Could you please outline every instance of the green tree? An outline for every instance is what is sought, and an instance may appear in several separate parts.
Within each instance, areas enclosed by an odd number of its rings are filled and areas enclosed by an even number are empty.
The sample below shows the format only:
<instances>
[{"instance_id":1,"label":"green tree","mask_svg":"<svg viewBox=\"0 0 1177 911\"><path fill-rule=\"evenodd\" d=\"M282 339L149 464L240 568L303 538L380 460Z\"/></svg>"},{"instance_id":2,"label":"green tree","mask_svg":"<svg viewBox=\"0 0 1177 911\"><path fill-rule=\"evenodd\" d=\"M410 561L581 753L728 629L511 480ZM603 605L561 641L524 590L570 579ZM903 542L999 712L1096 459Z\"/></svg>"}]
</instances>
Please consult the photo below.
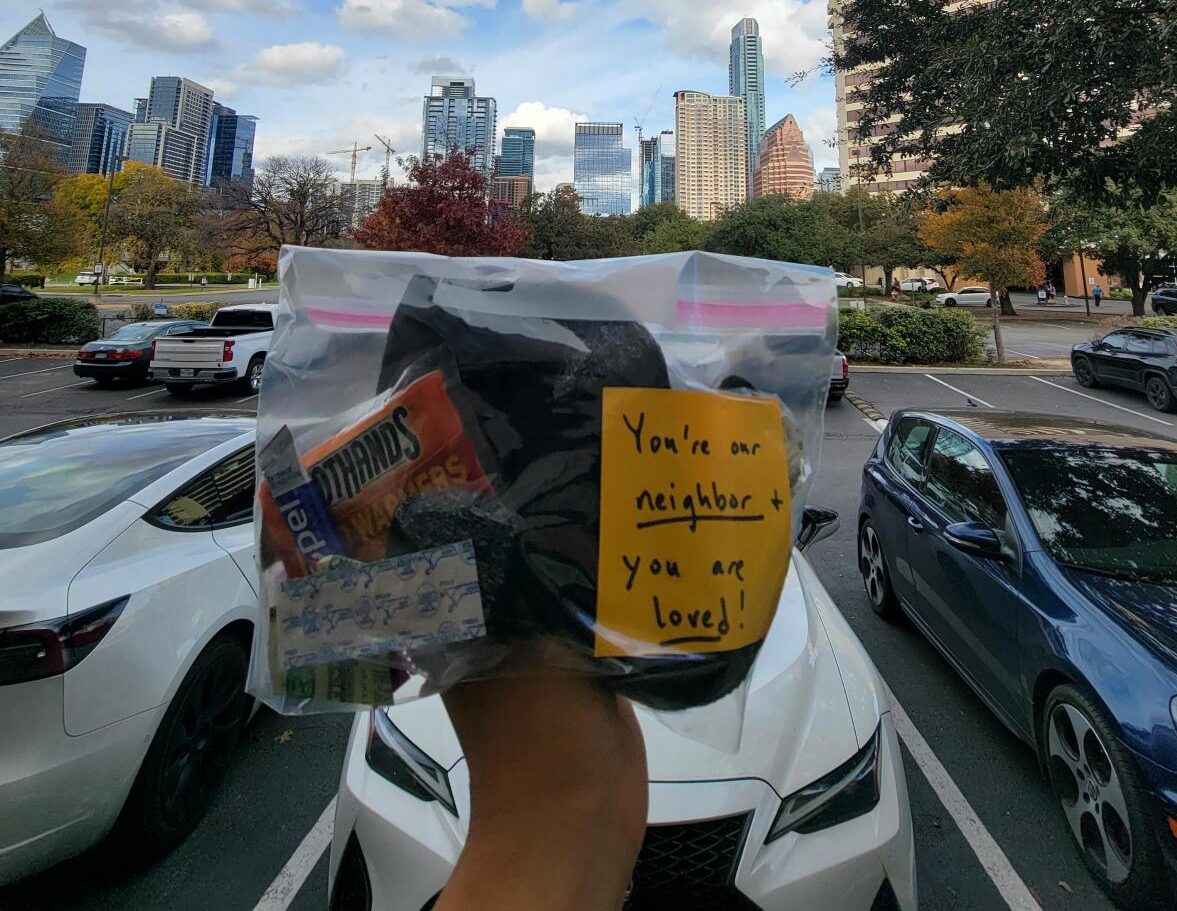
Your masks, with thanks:
<instances>
[{"instance_id":1,"label":"green tree","mask_svg":"<svg viewBox=\"0 0 1177 911\"><path fill-rule=\"evenodd\" d=\"M1117 275L1131 287L1133 314L1143 317L1148 289L1163 274L1177 247L1177 191L1169 190L1160 195L1153 205L1144 205L1140 192L1125 194L1113 202L1090 203L1073 193L1062 193L1051 202L1052 224L1043 237L1042 246L1048 256L1067 256L1080 251L1103 260L1103 273Z\"/></svg>"},{"instance_id":2,"label":"green tree","mask_svg":"<svg viewBox=\"0 0 1177 911\"><path fill-rule=\"evenodd\" d=\"M100 242L101 229L109 196L112 204L136 173L151 166L135 161L128 161L112 178L99 174L78 174L67 177L59 181L54 188L53 199L62 211L70 214L75 224L77 252L84 253L87 261L96 259Z\"/></svg>"},{"instance_id":3,"label":"green tree","mask_svg":"<svg viewBox=\"0 0 1177 911\"><path fill-rule=\"evenodd\" d=\"M849 269L862 262L862 248L860 236L834 218L827 201L821 199L797 201L786 195L774 195L756 198L727 210L714 224L705 241L705 249L716 252Z\"/></svg>"},{"instance_id":4,"label":"green tree","mask_svg":"<svg viewBox=\"0 0 1177 911\"><path fill-rule=\"evenodd\" d=\"M28 259L37 262L50 262L64 259L75 250L78 231L74 212L53 199L53 190L64 176L58 165L54 148L31 133L13 133L0 130L0 278L4 275L14 259Z\"/></svg>"},{"instance_id":5,"label":"green tree","mask_svg":"<svg viewBox=\"0 0 1177 911\"><path fill-rule=\"evenodd\" d=\"M561 261L625 256L640 252L629 218L621 216L606 217L585 215L580 211L578 196L569 188L559 188L544 194L532 194L522 205L519 214L519 222L531 229L531 237L521 254L532 258Z\"/></svg>"},{"instance_id":6,"label":"green tree","mask_svg":"<svg viewBox=\"0 0 1177 911\"><path fill-rule=\"evenodd\" d=\"M679 210L681 216L660 222L642 238L642 251L647 254L668 253L701 249L706 241L710 230L709 225L691 218Z\"/></svg>"},{"instance_id":7,"label":"green tree","mask_svg":"<svg viewBox=\"0 0 1177 911\"><path fill-rule=\"evenodd\" d=\"M962 272L980 277L988 283L991 298L1002 302L993 308L993 330L998 362L1004 364L1005 356L1000 320L1001 314L1015 315L1008 298L1008 288L1015 285L1038 284L1044 279L1044 268L1036 250L1046 225L1041 197L1029 190L996 191L986 188L965 188L955 191L943 191L941 205L928 210L921 220L920 236L925 245L954 261Z\"/></svg>"},{"instance_id":8,"label":"green tree","mask_svg":"<svg viewBox=\"0 0 1177 911\"><path fill-rule=\"evenodd\" d=\"M870 68L873 79L854 89L854 100L864 102L854 133L876 137L869 145L872 173L885 172L892 157L931 160L928 179L937 184L1007 187L1071 187L1090 199L1115 188L1138 187L1148 206L1169 186L1177 186L1177 41L1173 40L1177 9L1173 0L1004 0L994 3L959 4L953 0L848 0L837 10L849 39L836 45L833 61L840 69ZM946 120L960 127L945 131Z\"/></svg>"},{"instance_id":9,"label":"green tree","mask_svg":"<svg viewBox=\"0 0 1177 911\"><path fill-rule=\"evenodd\" d=\"M202 207L201 195L187 184L171 179L161 169L145 166L133 171L110 210L110 234L131 248L136 264L145 271L144 288L154 288L162 254L186 249L196 219Z\"/></svg>"}]
</instances>

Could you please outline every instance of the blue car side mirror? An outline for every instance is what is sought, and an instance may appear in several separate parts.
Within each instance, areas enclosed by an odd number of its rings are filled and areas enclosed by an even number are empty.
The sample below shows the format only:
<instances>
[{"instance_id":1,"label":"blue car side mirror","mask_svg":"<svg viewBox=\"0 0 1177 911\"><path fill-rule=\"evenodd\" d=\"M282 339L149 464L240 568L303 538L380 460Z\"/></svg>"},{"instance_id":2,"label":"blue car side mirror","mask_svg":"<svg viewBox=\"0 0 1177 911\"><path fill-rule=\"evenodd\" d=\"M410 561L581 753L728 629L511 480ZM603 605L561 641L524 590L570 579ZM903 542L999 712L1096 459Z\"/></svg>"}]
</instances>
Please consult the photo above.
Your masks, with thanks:
<instances>
[{"instance_id":1,"label":"blue car side mirror","mask_svg":"<svg viewBox=\"0 0 1177 911\"><path fill-rule=\"evenodd\" d=\"M981 522L966 522L949 525L945 529L945 537L953 546L962 551L977 556L995 558L1002 556L1003 550L999 537L993 529Z\"/></svg>"}]
</instances>

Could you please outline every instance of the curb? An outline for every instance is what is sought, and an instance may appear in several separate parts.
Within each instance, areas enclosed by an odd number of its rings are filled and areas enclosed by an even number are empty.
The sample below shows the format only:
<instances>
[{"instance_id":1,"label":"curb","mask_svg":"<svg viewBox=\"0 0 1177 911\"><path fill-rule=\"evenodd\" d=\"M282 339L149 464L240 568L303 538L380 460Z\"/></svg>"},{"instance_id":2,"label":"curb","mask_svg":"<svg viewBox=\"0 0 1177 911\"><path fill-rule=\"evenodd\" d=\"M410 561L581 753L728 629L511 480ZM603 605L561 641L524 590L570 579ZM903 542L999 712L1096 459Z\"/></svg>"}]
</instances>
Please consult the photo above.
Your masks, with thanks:
<instances>
[{"instance_id":1,"label":"curb","mask_svg":"<svg viewBox=\"0 0 1177 911\"><path fill-rule=\"evenodd\" d=\"M863 365L851 363L852 373L905 374L946 374L986 376L986 375L1005 376L1071 375L1070 367L1013 368L987 367L940 367Z\"/></svg>"},{"instance_id":2,"label":"curb","mask_svg":"<svg viewBox=\"0 0 1177 911\"><path fill-rule=\"evenodd\" d=\"M76 353L76 349L65 350L59 349L32 349L10 348L0 348L0 357L23 357L43 359L65 359L74 360Z\"/></svg>"}]
</instances>

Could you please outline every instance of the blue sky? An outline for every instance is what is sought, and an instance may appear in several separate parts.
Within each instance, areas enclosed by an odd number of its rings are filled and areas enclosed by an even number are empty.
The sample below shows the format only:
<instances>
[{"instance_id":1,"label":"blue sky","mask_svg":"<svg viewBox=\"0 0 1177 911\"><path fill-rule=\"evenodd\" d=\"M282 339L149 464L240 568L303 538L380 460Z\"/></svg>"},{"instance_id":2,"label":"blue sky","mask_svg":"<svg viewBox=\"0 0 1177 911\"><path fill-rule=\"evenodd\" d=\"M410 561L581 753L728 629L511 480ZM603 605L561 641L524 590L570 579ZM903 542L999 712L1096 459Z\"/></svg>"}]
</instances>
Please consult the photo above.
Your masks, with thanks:
<instances>
[{"instance_id":1,"label":"blue sky","mask_svg":"<svg viewBox=\"0 0 1177 911\"><path fill-rule=\"evenodd\" d=\"M627 145L634 146L633 122L649 108L644 124L647 135L673 126L673 92L687 88L722 94L727 92L727 56L731 25L747 14L759 20L767 60L767 124L793 112L804 131L818 167L836 163L836 152L826 144L836 132L833 80L812 76L796 88L784 81L793 72L813 67L826 51L826 0L693 0L147 0L40 0L56 33L88 47L81 99L132 108L132 98L145 94L151 75L182 75L215 88L219 100L258 117L257 158L279 153L310 154L350 146L354 140L380 148L372 134L389 136L398 152L420 153L421 101L433 75L473 75L480 93L497 98L500 125L534 126L537 130L537 187L543 190L572 177L572 124L582 118L625 123ZM0 3L0 36L7 37L36 15L39 6L18 0ZM360 156L358 176L375 176L383 162L383 149ZM349 156L332 157L345 170Z\"/></svg>"}]
</instances>

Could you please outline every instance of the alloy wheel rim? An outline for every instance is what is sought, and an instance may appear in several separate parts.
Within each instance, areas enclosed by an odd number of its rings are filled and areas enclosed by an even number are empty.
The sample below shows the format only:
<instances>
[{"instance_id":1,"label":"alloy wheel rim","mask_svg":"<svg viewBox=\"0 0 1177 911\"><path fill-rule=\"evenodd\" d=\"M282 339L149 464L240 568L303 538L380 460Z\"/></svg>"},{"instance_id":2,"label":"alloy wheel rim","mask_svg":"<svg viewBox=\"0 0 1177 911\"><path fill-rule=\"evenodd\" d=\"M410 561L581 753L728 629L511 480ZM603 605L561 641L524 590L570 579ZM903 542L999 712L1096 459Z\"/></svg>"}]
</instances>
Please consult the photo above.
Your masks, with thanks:
<instances>
[{"instance_id":1,"label":"alloy wheel rim","mask_svg":"<svg viewBox=\"0 0 1177 911\"><path fill-rule=\"evenodd\" d=\"M1091 378L1091 371L1089 365L1084 361L1080 361L1075 368L1076 375L1082 383L1086 383Z\"/></svg>"},{"instance_id":2,"label":"alloy wheel rim","mask_svg":"<svg viewBox=\"0 0 1177 911\"><path fill-rule=\"evenodd\" d=\"M224 659L210 667L189 694L183 706L165 753L161 802L164 815L172 825L183 827L203 811L229 763L242 715L243 681L235 671L231 661Z\"/></svg>"},{"instance_id":3,"label":"alloy wheel rim","mask_svg":"<svg viewBox=\"0 0 1177 911\"><path fill-rule=\"evenodd\" d=\"M262 365L258 364L250 368L249 380L251 388L255 392L259 390L261 381L262 371L263 370Z\"/></svg>"},{"instance_id":4,"label":"alloy wheel rim","mask_svg":"<svg viewBox=\"0 0 1177 911\"><path fill-rule=\"evenodd\" d=\"M1103 742L1084 713L1070 703L1062 702L1053 709L1048 723L1047 748L1051 782L1074 838L1093 865L1113 884L1123 883L1130 875L1133 857L1131 828L1122 781Z\"/></svg>"},{"instance_id":5,"label":"alloy wheel rim","mask_svg":"<svg viewBox=\"0 0 1177 911\"><path fill-rule=\"evenodd\" d=\"M1167 389L1163 386L1162 381L1157 378L1153 378L1148 384L1146 390L1147 397L1154 408L1161 409L1167 404L1168 394Z\"/></svg>"},{"instance_id":6,"label":"alloy wheel rim","mask_svg":"<svg viewBox=\"0 0 1177 911\"><path fill-rule=\"evenodd\" d=\"M865 588L871 603L877 606L883 603L885 596L885 577L881 547L873 526L865 525L860 536L860 570L862 574Z\"/></svg>"}]
</instances>

